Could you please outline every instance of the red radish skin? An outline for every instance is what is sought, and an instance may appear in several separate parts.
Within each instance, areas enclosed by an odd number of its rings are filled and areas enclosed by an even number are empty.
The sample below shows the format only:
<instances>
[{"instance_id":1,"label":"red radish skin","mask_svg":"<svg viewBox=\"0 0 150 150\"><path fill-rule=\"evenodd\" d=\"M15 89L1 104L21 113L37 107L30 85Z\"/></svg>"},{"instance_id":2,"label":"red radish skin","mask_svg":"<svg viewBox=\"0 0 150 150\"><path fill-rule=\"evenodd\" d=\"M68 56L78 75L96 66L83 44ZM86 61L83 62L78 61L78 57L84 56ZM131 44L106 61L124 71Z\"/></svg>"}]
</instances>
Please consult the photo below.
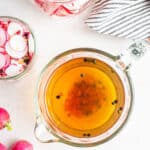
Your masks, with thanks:
<instances>
[{"instance_id":1,"label":"red radish skin","mask_svg":"<svg viewBox=\"0 0 150 150\"><path fill-rule=\"evenodd\" d=\"M17 141L12 147L12 150L33 150L33 148L32 144L25 140L19 140L21 141Z\"/></svg>"},{"instance_id":2,"label":"red radish skin","mask_svg":"<svg viewBox=\"0 0 150 150\"><path fill-rule=\"evenodd\" d=\"M0 130L4 129L2 128L8 128L6 129L11 130L10 121L10 116L6 109L0 107Z\"/></svg>"},{"instance_id":3,"label":"red radish skin","mask_svg":"<svg viewBox=\"0 0 150 150\"><path fill-rule=\"evenodd\" d=\"M1 143L0 144L0 150L7 150L6 146Z\"/></svg>"}]
</instances>

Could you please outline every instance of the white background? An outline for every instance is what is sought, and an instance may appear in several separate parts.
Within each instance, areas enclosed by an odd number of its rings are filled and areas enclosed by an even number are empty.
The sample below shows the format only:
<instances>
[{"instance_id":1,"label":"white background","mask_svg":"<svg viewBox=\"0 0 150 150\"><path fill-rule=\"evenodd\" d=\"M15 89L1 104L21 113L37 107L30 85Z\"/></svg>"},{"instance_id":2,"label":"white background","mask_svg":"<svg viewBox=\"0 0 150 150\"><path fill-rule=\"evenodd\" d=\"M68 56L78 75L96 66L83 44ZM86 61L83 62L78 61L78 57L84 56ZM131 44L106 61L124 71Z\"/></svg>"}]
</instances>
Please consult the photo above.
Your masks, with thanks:
<instances>
[{"instance_id":1,"label":"white background","mask_svg":"<svg viewBox=\"0 0 150 150\"><path fill-rule=\"evenodd\" d=\"M24 77L17 81L12 82L2 81L0 83L0 106L6 108L10 113L13 126L13 131L9 132L5 130L0 131L0 142L4 143L9 147L13 142L19 139L25 139L30 141L33 145L35 150L48 150L52 149L73 150L80 149L78 148L69 146L61 143L45 144L41 144L34 139L33 131L35 120L34 94L35 86L38 76L43 67L48 63L51 58L64 51L72 48L83 47L91 47L101 49L106 51L115 55L119 54L121 50L127 48L129 44L129 40L114 38L107 36L101 35L91 30L84 24L84 20L88 14L88 10L81 14L73 17L62 18L54 17L50 17L43 13L28 0L0 0L0 16L13 16L21 19L28 23L34 33L36 40L36 45L37 49L36 56L32 69ZM130 117L129 121L125 127L120 133L107 143L94 147L83 149L96 150L121 150L134 149L138 150L145 149L150 149L150 143L149 138L150 130L150 85L150 71L149 67L150 61L150 53L148 53L130 69L130 73L134 87L134 91L135 95L133 108Z\"/></svg>"}]
</instances>

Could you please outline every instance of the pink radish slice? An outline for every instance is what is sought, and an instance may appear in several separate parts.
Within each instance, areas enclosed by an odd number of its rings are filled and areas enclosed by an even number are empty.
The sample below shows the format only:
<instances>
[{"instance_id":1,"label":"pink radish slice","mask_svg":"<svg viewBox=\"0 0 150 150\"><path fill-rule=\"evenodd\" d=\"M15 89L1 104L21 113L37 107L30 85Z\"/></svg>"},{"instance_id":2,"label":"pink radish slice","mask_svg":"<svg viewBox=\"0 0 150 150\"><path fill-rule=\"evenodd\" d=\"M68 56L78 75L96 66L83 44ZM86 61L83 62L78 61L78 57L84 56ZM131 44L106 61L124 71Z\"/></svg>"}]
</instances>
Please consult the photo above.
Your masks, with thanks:
<instances>
[{"instance_id":1,"label":"pink radish slice","mask_svg":"<svg viewBox=\"0 0 150 150\"><path fill-rule=\"evenodd\" d=\"M10 65L10 56L6 54L0 53L0 69L4 68L2 69L4 69Z\"/></svg>"},{"instance_id":2,"label":"pink radish slice","mask_svg":"<svg viewBox=\"0 0 150 150\"><path fill-rule=\"evenodd\" d=\"M5 64L4 68L8 67L10 65L11 61L11 59L9 55L5 54L4 57L5 55Z\"/></svg>"},{"instance_id":3,"label":"pink radish slice","mask_svg":"<svg viewBox=\"0 0 150 150\"><path fill-rule=\"evenodd\" d=\"M23 29L22 25L18 24L20 23L15 22L11 22L8 27L8 33L9 35L13 35L20 31L21 35L23 33Z\"/></svg>"},{"instance_id":4,"label":"pink radish slice","mask_svg":"<svg viewBox=\"0 0 150 150\"><path fill-rule=\"evenodd\" d=\"M4 48L0 47L0 52L5 52Z\"/></svg>"},{"instance_id":5,"label":"pink radish slice","mask_svg":"<svg viewBox=\"0 0 150 150\"><path fill-rule=\"evenodd\" d=\"M18 35L13 36L10 40L10 44L11 48L15 51L21 52L25 50L27 45L25 40L22 36Z\"/></svg>"},{"instance_id":6,"label":"pink radish slice","mask_svg":"<svg viewBox=\"0 0 150 150\"><path fill-rule=\"evenodd\" d=\"M29 53L32 53L33 54L35 49L34 40L32 34L29 34L28 44L29 48Z\"/></svg>"},{"instance_id":7,"label":"pink radish slice","mask_svg":"<svg viewBox=\"0 0 150 150\"><path fill-rule=\"evenodd\" d=\"M5 47L8 54L12 57L17 58L21 58L25 56L27 52L27 44L25 40L22 36L18 35L13 36L11 39L9 39L11 40L6 43L6 47Z\"/></svg>"},{"instance_id":8,"label":"pink radish slice","mask_svg":"<svg viewBox=\"0 0 150 150\"><path fill-rule=\"evenodd\" d=\"M23 71L23 69L21 65L10 65L5 71L6 74L10 77L15 76L19 74Z\"/></svg>"},{"instance_id":9,"label":"pink radish slice","mask_svg":"<svg viewBox=\"0 0 150 150\"><path fill-rule=\"evenodd\" d=\"M12 57L17 59L20 58L24 57L26 55L27 51L27 49L22 52L17 52L15 51L11 48L9 43L7 43L6 46L6 50L8 54Z\"/></svg>"},{"instance_id":10,"label":"pink radish slice","mask_svg":"<svg viewBox=\"0 0 150 150\"><path fill-rule=\"evenodd\" d=\"M4 29L0 28L0 46L3 46L6 41L6 33Z\"/></svg>"},{"instance_id":11,"label":"pink radish slice","mask_svg":"<svg viewBox=\"0 0 150 150\"><path fill-rule=\"evenodd\" d=\"M4 66L6 62L5 57L1 52L0 55L0 68L1 70Z\"/></svg>"}]
</instances>

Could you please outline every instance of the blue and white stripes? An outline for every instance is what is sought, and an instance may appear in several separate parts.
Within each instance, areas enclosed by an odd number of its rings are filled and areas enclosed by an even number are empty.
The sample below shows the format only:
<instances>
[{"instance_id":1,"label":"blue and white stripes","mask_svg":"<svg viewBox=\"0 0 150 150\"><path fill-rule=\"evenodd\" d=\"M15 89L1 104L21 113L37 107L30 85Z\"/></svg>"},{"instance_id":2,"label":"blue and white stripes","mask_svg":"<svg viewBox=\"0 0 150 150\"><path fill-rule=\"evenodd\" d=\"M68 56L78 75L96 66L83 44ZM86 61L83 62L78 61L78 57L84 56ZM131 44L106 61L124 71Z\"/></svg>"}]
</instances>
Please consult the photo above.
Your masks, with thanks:
<instances>
[{"instance_id":1,"label":"blue and white stripes","mask_svg":"<svg viewBox=\"0 0 150 150\"><path fill-rule=\"evenodd\" d=\"M122 37L134 39L145 39L149 37L150 37L150 0L97 0L88 19L85 21L88 26L94 30L95 30L100 33L107 34L119 37Z\"/></svg>"}]
</instances>

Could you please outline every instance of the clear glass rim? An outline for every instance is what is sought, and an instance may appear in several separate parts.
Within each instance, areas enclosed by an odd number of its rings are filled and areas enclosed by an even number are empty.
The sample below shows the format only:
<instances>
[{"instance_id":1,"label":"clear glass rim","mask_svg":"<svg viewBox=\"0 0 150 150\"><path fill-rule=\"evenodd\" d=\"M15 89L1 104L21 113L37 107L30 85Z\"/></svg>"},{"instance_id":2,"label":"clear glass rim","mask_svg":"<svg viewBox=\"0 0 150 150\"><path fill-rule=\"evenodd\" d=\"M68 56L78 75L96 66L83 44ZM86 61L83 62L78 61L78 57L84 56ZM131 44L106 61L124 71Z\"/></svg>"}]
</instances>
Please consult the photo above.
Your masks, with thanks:
<instances>
[{"instance_id":1,"label":"clear glass rim","mask_svg":"<svg viewBox=\"0 0 150 150\"><path fill-rule=\"evenodd\" d=\"M127 86L126 92L125 95L129 92L130 92L129 106L127 106L127 110L124 111L124 115L123 113L121 115L118 121L114 124L112 128L118 123L121 117L121 116L125 115L119 126L115 128L111 134L107 135L103 138L100 139L100 136L103 136L101 135L95 137L89 138L82 140L79 138L73 137L67 134L65 134L60 131L56 128L55 129L55 125L48 125L41 113L39 109L38 98L38 92L39 84L38 85L37 87L36 94L36 108L38 111L37 116L41 115L39 116L41 117L44 124L47 129L52 129L52 131L51 133L56 137L60 139L60 141L65 142L63 143L70 144L76 146L93 146L105 142L109 139L110 139L119 132L127 121L128 118L131 110L133 95L132 86L129 75L121 69L122 74L124 74L128 83L123 83L123 86ZM116 63L115 60L117 60L118 57L112 55L102 51L96 49L90 48L79 48L71 50L70 50L63 53L57 56L50 61L42 71L40 77L38 81L38 83L40 83L40 82L45 71L48 67L50 65L56 60L64 56L64 55L68 55L74 52L82 52L89 51L93 53L94 52L99 54L109 59L114 63ZM106 62L109 65L114 69L114 67ZM105 134L108 132L109 134L109 130L103 134ZM120 76L119 73L118 75ZM92 138L92 142L91 140Z\"/></svg>"}]
</instances>

